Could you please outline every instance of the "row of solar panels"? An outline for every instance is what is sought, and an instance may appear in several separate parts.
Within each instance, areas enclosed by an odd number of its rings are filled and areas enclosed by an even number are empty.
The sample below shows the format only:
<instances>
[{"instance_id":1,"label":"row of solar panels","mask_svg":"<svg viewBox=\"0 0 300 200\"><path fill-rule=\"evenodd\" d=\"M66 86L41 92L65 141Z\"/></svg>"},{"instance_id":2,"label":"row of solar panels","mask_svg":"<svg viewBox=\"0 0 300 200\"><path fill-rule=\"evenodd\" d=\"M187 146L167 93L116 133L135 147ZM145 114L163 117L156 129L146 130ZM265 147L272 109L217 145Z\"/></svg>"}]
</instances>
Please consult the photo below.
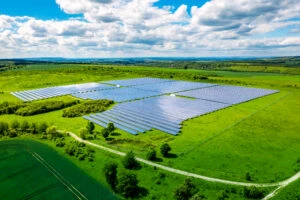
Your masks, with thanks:
<instances>
[{"instance_id":1,"label":"row of solar panels","mask_svg":"<svg viewBox=\"0 0 300 200\"><path fill-rule=\"evenodd\" d=\"M95 83L87 83L83 84L79 84L63 86L50 87L46 88L30 90L18 92L12 92L11 94L24 101L31 101L44 99L54 97L63 96L65 95L78 93L90 91L94 91L110 89L116 88L116 87L108 85L101 84Z\"/></svg>"},{"instance_id":2,"label":"row of solar panels","mask_svg":"<svg viewBox=\"0 0 300 200\"><path fill-rule=\"evenodd\" d=\"M93 119L95 123L105 127L109 122L113 122L119 128L132 134L136 134L139 132L144 132L151 129L157 129L170 134L176 135L180 132L181 124L184 120L223 108L230 105L200 100L193 100L182 98L167 96L161 96L157 97L136 101L119 104L112 109L101 113L86 116L85 119Z\"/></svg>"},{"instance_id":3,"label":"row of solar panels","mask_svg":"<svg viewBox=\"0 0 300 200\"><path fill-rule=\"evenodd\" d=\"M193 90L183 92L179 92L178 95L196 98L211 101L219 102L234 105L232 104L236 104L244 102L260 97L279 92L276 90L270 90L266 89L254 88L235 86L227 86L221 85L223 86L218 86L212 87Z\"/></svg>"},{"instance_id":4,"label":"row of solar panels","mask_svg":"<svg viewBox=\"0 0 300 200\"><path fill-rule=\"evenodd\" d=\"M161 95L161 93L157 92L141 90L133 88L124 87L122 88L115 89L109 90L105 90L93 92L82 93L72 94L72 96L83 99L90 99L94 100L101 99L108 99L112 100L116 102L121 102L139 99Z\"/></svg>"}]
</instances>

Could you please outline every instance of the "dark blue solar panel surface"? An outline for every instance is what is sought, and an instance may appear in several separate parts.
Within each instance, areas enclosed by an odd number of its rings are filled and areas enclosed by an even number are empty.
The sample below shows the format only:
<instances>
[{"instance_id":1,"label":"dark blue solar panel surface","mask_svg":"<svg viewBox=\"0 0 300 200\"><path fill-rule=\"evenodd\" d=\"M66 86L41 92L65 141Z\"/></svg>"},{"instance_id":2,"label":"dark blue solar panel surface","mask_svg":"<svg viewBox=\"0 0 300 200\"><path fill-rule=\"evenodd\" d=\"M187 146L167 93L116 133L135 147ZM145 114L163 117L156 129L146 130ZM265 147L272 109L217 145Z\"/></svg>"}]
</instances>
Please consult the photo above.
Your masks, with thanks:
<instances>
[{"instance_id":1,"label":"dark blue solar panel surface","mask_svg":"<svg viewBox=\"0 0 300 200\"><path fill-rule=\"evenodd\" d=\"M11 94L24 101L30 101L43 99L60 96L77 93L91 91L95 91L108 89L115 88L115 87L103 84L93 83L86 83L84 84L78 84L62 86L51 87L38 89L24 91L18 92L12 92Z\"/></svg>"},{"instance_id":2,"label":"dark blue solar panel surface","mask_svg":"<svg viewBox=\"0 0 300 200\"><path fill-rule=\"evenodd\" d=\"M148 85L142 85L132 86L135 88L146 90L159 92L164 94L177 92L195 89L200 88L210 87L215 86L215 84L203 83L195 82L177 81L173 81L169 82L165 82Z\"/></svg>"},{"instance_id":3,"label":"dark blue solar panel surface","mask_svg":"<svg viewBox=\"0 0 300 200\"><path fill-rule=\"evenodd\" d=\"M139 90L139 89L123 87L124 88L120 88L109 90L105 90L93 92L81 93L73 94L73 96L84 99L90 99L94 100L99 99L108 99L112 100L116 102L121 102L138 99L155 96L159 95L162 93L151 91Z\"/></svg>"},{"instance_id":4,"label":"dark blue solar panel surface","mask_svg":"<svg viewBox=\"0 0 300 200\"><path fill-rule=\"evenodd\" d=\"M173 81L168 79L152 78L137 78L135 79L130 79L120 80L108 81L104 81L104 83L113 84L113 85L128 86L138 85L153 84L157 83Z\"/></svg>"},{"instance_id":5,"label":"dark blue solar panel surface","mask_svg":"<svg viewBox=\"0 0 300 200\"><path fill-rule=\"evenodd\" d=\"M218 86L214 87L206 88L195 90L194 90L183 92L178 93L178 95L186 96L201 99L213 101L226 103L229 104L236 104L251 100L260 97L278 92L278 91L274 90L270 90L257 88L242 87L236 86Z\"/></svg>"},{"instance_id":6,"label":"dark blue solar panel surface","mask_svg":"<svg viewBox=\"0 0 300 200\"><path fill-rule=\"evenodd\" d=\"M130 128L138 132L144 132L152 128L157 129L170 134L176 135L180 132L181 124L184 120L208 113L217 110L218 110L226 107L230 105L220 103L202 100L194 100L182 98L167 96L160 96L142 100L124 103L116 105L113 109L109 110L97 115L99 120L103 118L107 122L111 122L118 123L128 128L130 124Z\"/></svg>"}]
</instances>

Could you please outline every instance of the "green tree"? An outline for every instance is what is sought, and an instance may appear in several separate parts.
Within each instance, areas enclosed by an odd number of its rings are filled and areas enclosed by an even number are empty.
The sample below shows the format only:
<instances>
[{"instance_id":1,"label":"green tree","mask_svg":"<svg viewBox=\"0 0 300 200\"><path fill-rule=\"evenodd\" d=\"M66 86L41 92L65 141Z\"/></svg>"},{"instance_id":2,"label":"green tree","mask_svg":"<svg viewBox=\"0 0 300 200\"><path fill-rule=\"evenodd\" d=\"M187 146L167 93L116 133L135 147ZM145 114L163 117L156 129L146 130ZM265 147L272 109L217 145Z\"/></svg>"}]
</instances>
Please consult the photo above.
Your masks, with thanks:
<instances>
[{"instance_id":1,"label":"green tree","mask_svg":"<svg viewBox=\"0 0 300 200\"><path fill-rule=\"evenodd\" d=\"M165 157L167 157L170 151L171 151L171 147L166 143L164 143L160 148L160 150L161 154Z\"/></svg>"},{"instance_id":2,"label":"green tree","mask_svg":"<svg viewBox=\"0 0 300 200\"><path fill-rule=\"evenodd\" d=\"M136 174L130 173L125 173L121 175L119 179L119 183L117 187L117 191L123 196L126 198L133 198L138 196L139 192L138 180Z\"/></svg>"},{"instance_id":3,"label":"green tree","mask_svg":"<svg viewBox=\"0 0 300 200\"><path fill-rule=\"evenodd\" d=\"M0 135L6 135L8 131L9 128L7 127L9 127L8 124L9 123L4 122L0 122Z\"/></svg>"},{"instance_id":4,"label":"green tree","mask_svg":"<svg viewBox=\"0 0 300 200\"><path fill-rule=\"evenodd\" d=\"M146 157L148 160L155 161L157 157L156 156L156 151L154 149L150 149L149 151L148 149L148 153L147 151Z\"/></svg>"},{"instance_id":5,"label":"green tree","mask_svg":"<svg viewBox=\"0 0 300 200\"><path fill-rule=\"evenodd\" d=\"M26 132L28 132L30 127L29 123L25 120L24 120L21 125L20 127L21 131Z\"/></svg>"},{"instance_id":6,"label":"green tree","mask_svg":"<svg viewBox=\"0 0 300 200\"><path fill-rule=\"evenodd\" d=\"M105 128L101 130L101 133L104 138L107 139L110 133L107 128Z\"/></svg>"},{"instance_id":7,"label":"green tree","mask_svg":"<svg viewBox=\"0 0 300 200\"><path fill-rule=\"evenodd\" d=\"M252 187L245 187L244 190L244 197L249 198L256 199L260 199L264 197L264 191L254 186L250 186Z\"/></svg>"},{"instance_id":8,"label":"green tree","mask_svg":"<svg viewBox=\"0 0 300 200\"><path fill-rule=\"evenodd\" d=\"M47 123L43 122L39 124L38 128L38 132L41 133L46 133L46 131L48 127Z\"/></svg>"},{"instance_id":9,"label":"green tree","mask_svg":"<svg viewBox=\"0 0 300 200\"><path fill-rule=\"evenodd\" d=\"M18 135L16 129L10 129L9 132L9 137L14 138L12 137L17 137Z\"/></svg>"},{"instance_id":10,"label":"green tree","mask_svg":"<svg viewBox=\"0 0 300 200\"><path fill-rule=\"evenodd\" d=\"M114 191L115 190L118 183L117 174L117 172L118 164L114 162L108 162L110 163L106 163L103 172L104 170L105 177L107 182L111 187Z\"/></svg>"},{"instance_id":11,"label":"green tree","mask_svg":"<svg viewBox=\"0 0 300 200\"><path fill-rule=\"evenodd\" d=\"M195 184L194 184L190 178L187 178L182 186L179 187L175 192L175 198L178 200L187 200L194 196L198 191L198 189L197 189Z\"/></svg>"},{"instance_id":12,"label":"green tree","mask_svg":"<svg viewBox=\"0 0 300 200\"><path fill-rule=\"evenodd\" d=\"M110 134L111 133L115 130L115 128L114 124L110 122L109 124L108 122L107 128Z\"/></svg>"},{"instance_id":13,"label":"green tree","mask_svg":"<svg viewBox=\"0 0 300 200\"><path fill-rule=\"evenodd\" d=\"M79 137L83 139L84 141L86 138L87 133L88 135L88 130L85 128L81 128L79 131Z\"/></svg>"},{"instance_id":14,"label":"green tree","mask_svg":"<svg viewBox=\"0 0 300 200\"><path fill-rule=\"evenodd\" d=\"M247 181L251 181L252 180L251 176L249 172L247 172L245 176L245 177Z\"/></svg>"},{"instance_id":15,"label":"green tree","mask_svg":"<svg viewBox=\"0 0 300 200\"><path fill-rule=\"evenodd\" d=\"M38 127L36 123L34 122L32 122L30 126L30 132L33 134L37 134L38 132Z\"/></svg>"},{"instance_id":16,"label":"green tree","mask_svg":"<svg viewBox=\"0 0 300 200\"><path fill-rule=\"evenodd\" d=\"M126 169L137 169L139 166L139 164L135 157L134 153L131 151L129 152L128 152L125 156L122 161L123 164Z\"/></svg>"},{"instance_id":17,"label":"green tree","mask_svg":"<svg viewBox=\"0 0 300 200\"><path fill-rule=\"evenodd\" d=\"M49 135L51 140L56 138L60 135L59 134L56 127L55 126L51 126L46 129L46 134Z\"/></svg>"},{"instance_id":18,"label":"green tree","mask_svg":"<svg viewBox=\"0 0 300 200\"><path fill-rule=\"evenodd\" d=\"M87 128L89 134L93 134L94 132L95 127L94 123L89 121L86 128Z\"/></svg>"},{"instance_id":19,"label":"green tree","mask_svg":"<svg viewBox=\"0 0 300 200\"><path fill-rule=\"evenodd\" d=\"M13 120L10 125L11 130L12 129L15 129L16 130L20 128L20 124L17 120Z\"/></svg>"}]
</instances>

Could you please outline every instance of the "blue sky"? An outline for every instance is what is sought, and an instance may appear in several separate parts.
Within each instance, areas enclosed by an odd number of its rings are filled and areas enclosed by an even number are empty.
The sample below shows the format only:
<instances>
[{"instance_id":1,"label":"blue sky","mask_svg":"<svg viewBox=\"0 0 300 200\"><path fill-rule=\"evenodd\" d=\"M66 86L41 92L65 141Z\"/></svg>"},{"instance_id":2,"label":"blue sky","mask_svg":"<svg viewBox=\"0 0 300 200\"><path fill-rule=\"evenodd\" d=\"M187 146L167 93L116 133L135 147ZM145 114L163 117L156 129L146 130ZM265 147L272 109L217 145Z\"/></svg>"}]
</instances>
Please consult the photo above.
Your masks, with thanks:
<instances>
[{"instance_id":1,"label":"blue sky","mask_svg":"<svg viewBox=\"0 0 300 200\"><path fill-rule=\"evenodd\" d=\"M214 56L275 56L300 55L300 2L296 0L258 0L254 1L248 0L164 0L158 1L150 0L27 0L3 0L0 4L0 58L19 57L50 57L54 56L65 57L130 57L139 56L143 57L152 56L195 56L199 57Z\"/></svg>"}]
</instances>

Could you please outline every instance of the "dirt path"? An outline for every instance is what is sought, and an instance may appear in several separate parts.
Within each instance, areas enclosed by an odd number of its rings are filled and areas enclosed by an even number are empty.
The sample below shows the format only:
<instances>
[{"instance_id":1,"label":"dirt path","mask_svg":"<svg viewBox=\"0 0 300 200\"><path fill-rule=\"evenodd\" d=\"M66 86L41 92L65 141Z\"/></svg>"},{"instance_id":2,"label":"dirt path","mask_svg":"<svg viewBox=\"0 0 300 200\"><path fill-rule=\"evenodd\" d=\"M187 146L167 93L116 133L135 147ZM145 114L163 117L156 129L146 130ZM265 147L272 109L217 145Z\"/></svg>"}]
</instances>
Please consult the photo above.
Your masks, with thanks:
<instances>
[{"instance_id":1,"label":"dirt path","mask_svg":"<svg viewBox=\"0 0 300 200\"><path fill-rule=\"evenodd\" d=\"M242 186L269 187L274 187L279 186L278 190L279 189L300 178L300 172L288 179L280 182L272 183L251 183L232 181L209 177L197 174L192 173L177 169L158 164L141 158L135 157L138 161L146 164L152 166L174 173L186 176L200 179L212 182L214 182L232 185ZM71 132L67 133L76 140L78 141L97 148L100 149L122 156L125 156L125 153L96 144L82 139L75 134ZM277 190L272 192L275 194ZM268 195L268 196L272 194L272 193Z\"/></svg>"},{"instance_id":2,"label":"dirt path","mask_svg":"<svg viewBox=\"0 0 300 200\"><path fill-rule=\"evenodd\" d=\"M275 196L279 190L285 187L291 183L299 179L300 177L300 172L297 173L297 174L290 178L285 181L281 182L281 185L265 197L263 200L267 200Z\"/></svg>"}]
</instances>

